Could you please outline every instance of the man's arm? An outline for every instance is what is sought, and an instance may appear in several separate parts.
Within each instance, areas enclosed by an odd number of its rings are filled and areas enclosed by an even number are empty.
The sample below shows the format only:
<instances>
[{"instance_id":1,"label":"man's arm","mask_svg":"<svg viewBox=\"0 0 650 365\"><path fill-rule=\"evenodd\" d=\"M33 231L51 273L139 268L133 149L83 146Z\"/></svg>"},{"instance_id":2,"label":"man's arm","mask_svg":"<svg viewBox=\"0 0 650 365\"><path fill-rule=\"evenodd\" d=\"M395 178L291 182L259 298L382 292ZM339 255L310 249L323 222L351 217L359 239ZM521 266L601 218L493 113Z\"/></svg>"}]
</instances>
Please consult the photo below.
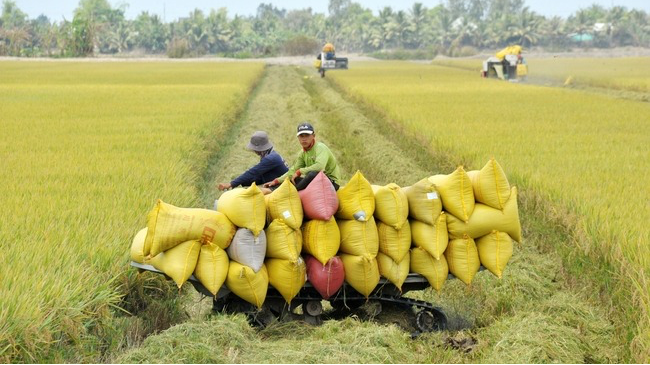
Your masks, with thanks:
<instances>
[{"instance_id":1,"label":"man's arm","mask_svg":"<svg viewBox=\"0 0 650 365\"><path fill-rule=\"evenodd\" d=\"M305 166L303 156L303 152L301 152L293 164L286 173L276 179L279 183L280 182L284 181L287 177L292 177L295 172Z\"/></svg>"},{"instance_id":2,"label":"man's arm","mask_svg":"<svg viewBox=\"0 0 650 365\"><path fill-rule=\"evenodd\" d=\"M272 169L273 165L271 159L263 158L258 164L252 167L231 182L231 187L236 187L240 185L250 185L260 177L266 172Z\"/></svg>"}]
</instances>

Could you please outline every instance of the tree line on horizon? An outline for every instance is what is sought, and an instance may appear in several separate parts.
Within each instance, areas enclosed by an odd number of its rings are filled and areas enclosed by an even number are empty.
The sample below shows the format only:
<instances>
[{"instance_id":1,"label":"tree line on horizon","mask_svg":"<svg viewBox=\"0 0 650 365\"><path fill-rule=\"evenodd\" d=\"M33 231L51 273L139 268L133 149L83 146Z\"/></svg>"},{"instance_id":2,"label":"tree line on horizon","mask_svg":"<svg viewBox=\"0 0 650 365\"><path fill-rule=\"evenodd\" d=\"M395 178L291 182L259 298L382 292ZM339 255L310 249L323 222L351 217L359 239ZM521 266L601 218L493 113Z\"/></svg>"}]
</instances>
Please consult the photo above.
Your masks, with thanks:
<instances>
[{"instance_id":1,"label":"tree line on horizon","mask_svg":"<svg viewBox=\"0 0 650 365\"><path fill-rule=\"evenodd\" d=\"M197 8L186 16L166 23L158 15L143 11L132 21L125 17L126 4L114 7L106 0L80 0L71 20L54 21L43 15L31 19L11 0L4 0L0 20L0 56L41 57L84 57L100 55L141 54L155 54L173 57L194 57L208 55L231 57L259 57L279 55L300 55L315 53L324 42L333 42L338 51L358 52L380 56L402 55L406 58L429 58L438 54L453 56L471 55L479 50L494 49L516 44L525 48L540 47L553 51L565 50L576 47L591 48L607 48L627 46L650 47L650 16L646 11L618 6L606 8L595 4L578 10L566 18L557 16L547 17L530 10L523 0L446 0L444 4L428 8L416 2L406 11L385 7L376 14L351 0L328 0L328 15L314 12L311 8L292 10L280 9L271 4L260 3L254 16L229 16L227 8L213 9L207 13Z\"/></svg>"}]
</instances>

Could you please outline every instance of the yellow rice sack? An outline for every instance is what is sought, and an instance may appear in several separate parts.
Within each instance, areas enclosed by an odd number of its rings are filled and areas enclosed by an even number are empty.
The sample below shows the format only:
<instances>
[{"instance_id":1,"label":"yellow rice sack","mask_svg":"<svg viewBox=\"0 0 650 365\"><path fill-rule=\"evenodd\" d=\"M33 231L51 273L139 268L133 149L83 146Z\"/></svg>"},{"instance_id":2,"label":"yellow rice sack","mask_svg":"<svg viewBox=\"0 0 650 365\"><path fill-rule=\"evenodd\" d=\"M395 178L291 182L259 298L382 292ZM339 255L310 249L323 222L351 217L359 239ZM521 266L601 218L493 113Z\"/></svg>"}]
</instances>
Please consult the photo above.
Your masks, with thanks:
<instances>
[{"instance_id":1,"label":"yellow rice sack","mask_svg":"<svg viewBox=\"0 0 650 365\"><path fill-rule=\"evenodd\" d=\"M380 274L392 283L401 291L402 289L402 285L408 276L410 267L410 254L407 254L403 260L398 263L388 256L380 253L377 256L378 269Z\"/></svg>"},{"instance_id":2,"label":"yellow rice sack","mask_svg":"<svg viewBox=\"0 0 650 365\"><path fill-rule=\"evenodd\" d=\"M284 221L280 220L275 220L266 228L266 258L274 258L295 261L299 259L302 248L302 233L300 230L296 230L286 225Z\"/></svg>"},{"instance_id":3,"label":"yellow rice sack","mask_svg":"<svg viewBox=\"0 0 650 365\"><path fill-rule=\"evenodd\" d=\"M237 188L224 192L218 200L217 211L224 213L237 227L249 229L255 237L263 230L266 220L266 207L263 193L254 183L248 188Z\"/></svg>"},{"instance_id":4,"label":"yellow rice sack","mask_svg":"<svg viewBox=\"0 0 650 365\"><path fill-rule=\"evenodd\" d=\"M474 213L468 222L464 222L454 216L448 215L447 220L447 225L450 238L459 238L467 235L473 238L481 237L488 234L494 230L507 233L517 242L521 242L521 228L518 211L517 198L517 189L514 185L511 189L510 199L506 203L503 210L495 209L483 204L477 203Z\"/></svg>"},{"instance_id":5,"label":"yellow rice sack","mask_svg":"<svg viewBox=\"0 0 650 365\"><path fill-rule=\"evenodd\" d=\"M449 271L447 262L445 257L443 254L438 261L423 248L416 247L411 250L410 259L410 270L423 276L426 278L431 286L438 291L440 291L448 277Z\"/></svg>"},{"instance_id":6,"label":"yellow rice sack","mask_svg":"<svg viewBox=\"0 0 650 365\"><path fill-rule=\"evenodd\" d=\"M256 273L250 267L242 265L236 261L231 261L229 267L228 274L226 280L226 285L235 295L260 309L265 301L269 282L268 271L264 264L261 270Z\"/></svg>"},{"instance_id":7,"label":"yellow rice sack","mask_svg":"<svg viewBox=\"0 0 650 365\"><path fill-rule=\"evenodd\" d=\"M303 251L312 255L320 262L324 265L338 252L340 245L340 233L335 219L333 216L329 221L312 220L302 225L303 245Z\"/></svg>"},{"instance_id":8,"label":"yellow rice sack","mask_svg":"<svg viewBox=\"0 0 650 365\"><path fill-rule=\"evenodd\" d=\"M203 285L209 291L216 296L226 279L229 267L229 259L225 250L213 243L209 243L201 246L197 264L194 271L195 276Z\"/></svg>"},{"instance_id":9,"label":"yellow rice sack","mask_svg":"<svg viewBox=\"0 0 650 365\"><path fill-rule=\"evenodd\" d=\"M217 225L217 229L212 238L209 233L206 233L204 242L210 242L214 243L222 249L228 248L233 239L235 234L238 228L229 220L225 214L218 212L216 212Z\"/></svg>"},{"instance_id":10,"label":"yellow rice sack","mask_svg":"<svg viewBox=\"0 0 650 365\"><path fill-rule=\"evenodd\" d=\"M435 225L430 225L426 223L415 220L410 221L412 240L415 246L423 248L433 256L437 261L443 254L447 247L449 239L447 229L446 216L445 212L441 212L437 220Z\"/></svg>"},{"instance_id":11,"label":"yellow rice sack","mask_svg":"<svg viewBox=\"0 0 650 365\"><path fill-rule=\"evenodd\" d=\"M511 194L511 188L506 175L502 168L494 158L491 158L481 170L467 172L472 184L474 195L476 201L496 209L503 209Z\"/></svg>"},{"instance_id":12,"label":"yellow rice sack","mask_svg":"<svg viewBox=\"0 0 650 365\"><path fill-rule=\"evenodd\" d=\"M374 219L372 215L368 221L344 220L338 220L337 222L341 236L340 251L348 254L360 256L367 255L372 257L376 257L379 249L379 241L377 227Z\"/></svg>"},{"instance_id":13,"label":"yellow rice sack","mask_svg":"<svg viewBox=\"0 0 650 365\"><path fill-rule=\"evenodd\" d=\"M228 246L235 232L235 228L229 220L222 214L212 210L192 208L181 208L165 203L159 199L153 210L148 214L147 233L144 245L144 254L154 256L161 252L166 251L183 242L190 240L199 240L204 243L213 242L223 248Z\"/></svg>"},{"instance_id":14,"label":"yellow rice sack","mask_svg":"<svg viewBox=\"0 0 650 365\"><path fill-rule=\"evenodd\" d=\"M480 267L480 263L477 248L475 242L471 237L466 236L463 238L451 240L445 253L445 257L449 267L450 272L459 279L468 285L470 284L474 276L478 271Z\"/></svg>"},{"instance_id":15,"label":"yellow rice sack","mask_svg":"<svg viewBox=\"0 0 650 365\"><path fill-rule=\"evenodd\" d=\"M368 221L374 213L375 209L375 200L371 185L358 170L347 184L343 186L336 192L339 200L339 206L336 214L336 218L341 219L346 219L364 221Z\"/></svg>"},{"instance_id":16,"label":"yellow rice sack","mask_svg":"<svg viewBox=\"0 0 650 365\"><path fill-rule=\"evenodd\" d=\"M133 239L132 244L130 251L130 255L132 260L136 262L144 264L146 256L144 252L144 246L145 238L147 234L147 229L146 227L137 232Z\"/></svg>"},{"instance_id":17,"label":"yellow rice sack","mask_svg":"<svg viewBox=\"0 0 650 365\"><path fill-rule=\"evenodd\" d=\"M411 246L411 234L410 225L407 220L400 230L397 230L381 222L377 223L379 240L379 251L389 256L397 262L401 262L409 251Z\"/></svg>"},{"instance_id":18,"label":"yellow rice sack","mask_svg":"<svg viewBox=\"0 0 650 365\"><path fill-rule=\"evenodd\" d=\"M295 187L288 178L278 188L270 194L265 196L267 209L267 219L271 220L282 220L288 226L294 229L300 229L303 221L303 212L300 197Z\"/></svg>"},{"instance_id":19,"label":"yellow rice sack","mask_svg":"<svg viewBox=\"0 0 650 365\"><path fill-rule=\"evenodd\" d=\"M408 200L405 194L397 184L391 183L385 186L371 185L375 198L375 209L374 216L382 222L399 230L407 219L409 210Z\"/></svg>"},{"instance_id":20,"label":"yellow rice sack","mask_svg":"<svg viewBox=\"0 0 650 365\"><path fill-rule=\"evenodd\" d=\"M402 189L407 197L409 208L409 216L414 219L432 225L434 225L442 210L442 202L435 185L426 178L413 185Z\"/></svg>"},{"instance_id":21,"label":"yellow rice sack","mask_svg":"<svg viewBox=\"0 0 650 365\"><path fill-rule=\"evenodd\" d=\"M504 270L513 253L513 244L512 240L508 234L503 232L493 231L493 232L476 240L476 243L480 261L482 265L499 278L501 278Z\"/></svg>"},{"instance_id":22,"label":"yellow rice sack","mask_svg":"<svg viewBox=\"0 0 650 365\"><path fill-rule=\"evenodd\" d=\"M357 291L366 297L370 295L379 282L380 277L376 258L373 258L369 256L358 256L346 254L341 254L341 259L343 262L345 273L345 281L353 287Z\"/></svg>"},{"instance_id":23,"label":"yellow rice sack","mask_svg":"<svg viewBox=\"0 0 650 365\"><path fill-rule=\"evenodd\" d=\"M446 175L433 175L428 180L435 184L441 195L443 207L446 211L463 220L468 221L473 212L475 202L471 180L461 165L452 174Z\"/></svg>"},{"instance_id":24,"label":"yellow rice sack","mask_svg":"<svg viewBox=\"0 0 650 365\"><path fill-rule=\"evenodd\" d=\"M268 270L269 280L270 284L283 296L287 303L291 303L291 301L299 292L304 285L306 280L306 266L301 257L298 260L292 261L280 259L267 259L265 263Z\"/></svg>"},{"instance_id":25,"label":"yellow rice sack","mask_svg":"<svg viewBox=\"0 0 650 365\"><path fill-rule=\"evenodd\" d=\"M190 240L176 246L151 258L149 263L157 269L163 272L168 276L173 279L176 284L180 288L183 284L193 273L197 264L202 243L197 240Z\"/></svg>"}]
</instances>

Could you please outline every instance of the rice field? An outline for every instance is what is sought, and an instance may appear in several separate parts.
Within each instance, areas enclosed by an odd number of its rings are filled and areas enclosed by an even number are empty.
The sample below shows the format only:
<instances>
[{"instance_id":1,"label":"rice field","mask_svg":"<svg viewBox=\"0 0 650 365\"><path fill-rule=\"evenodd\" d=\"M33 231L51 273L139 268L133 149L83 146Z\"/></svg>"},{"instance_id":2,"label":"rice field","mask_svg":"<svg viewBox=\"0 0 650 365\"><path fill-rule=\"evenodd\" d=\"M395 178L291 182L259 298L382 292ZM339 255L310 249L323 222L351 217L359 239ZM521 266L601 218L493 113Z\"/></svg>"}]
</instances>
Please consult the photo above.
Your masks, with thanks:
<instances>
[{"instance_id":1,"label":"rice field","mask_svg":"<svg viewBox=\"0 0 650 365\"><path fill-rule=\"evenodd\" d=\"M431 289L407 292L406 296L431 302L443 309L450 320L449 330L424 334L414 339L410 337L409 322L412 318L404 309L384 305L380 316L370 320L362 313L343 319L324 319L322 326L315 327L302 321L274 322L264 329L252 329L242 314L210 314L210 302L194 296L190 307L201 306L201 312L182 323L146 338L143 342L115 354L108 362L123 363L398 363L583 363L616 363L621 361L621 344L616 337L608 308L595 298L590 298L582 280L564 272L558 252L543 252L542 246L567 242L563 234L549 226L522 193L520 209L522 226L526 233L526 244L518 245L502 280L486 271L477 274L470 287L458 280L447 280L441 292ZM452 172L456 166L446 157L440 158L384 119L359 106L349 95L332 88L327 78L321 79L312 68L269 66L252 95L245 112L236 125L236 142L221 151L213 166L214 182L228 181L260 159L244 148L253 132L260 129L267 129L276 150L289 160L293 159L299 147L294 133L297 121L313 120L318 139L328 145L336 156L345 181L358 169L373 183L382 184L393 182L406 186L432 174Z\"/></svg>"},{"instance_id":2,"label":"rice field","mask_svg":"<svg viewBox=\"0 0 650 365\"><path fill-rule=\"evenodd\" d=\"M646 57L616 58L569 58L559 57L557 58L526 58L529 69L529 80L533 83L547 83L573 85L645 93L650 93L650 58ZM482 67L482 59L449 59L433 61L437 65L445 65L475 71L478 75Z\"/></svg>"},{"instance_id":3,"label":"rice field","mask_svg":"<svg viewBox=\"0 0 650 365\"><path fill-rule=\"evenodd\" d=\"M475 73L447 67L396 62L354 63L354 68L319 79L312 68L265 66L254 63L170 62L16 62L0 61L0 171L4 179L0 189L0 336L0 362L352 362L454 363L459 362L613 362L628 358L647 363L650 346L649 296L646 271L650 269L647 188L650 133L648 104L563 89L484 80ZM266 129L279 152L290 161L299 149L293 130L300 120L313 120L319 138L334 150L346 179L359 168L372 182L408 184L430 174L451 172L450 161L463 161L468 169L481 168L489 158L495 156L524 194L520 205L525 242L517 250L502 281L482 274L471 287L452 280L441 294L431 290L409 294L439 304L461 323L458 330L426 334L415 340L394 325L348 319L328 322L318 329L302 323L278 323L260 332L249 327L243 316L193 314L191 320L136 343L117 345L111 341L124 341L123 326L133 323L116 317L123 309L123 276L128 272L129 246L134 233L145 225L146 215L158 198L186 208L209 206L215 197L214 183L228 181L258 159L243 148L253 130ZM577 266L603 262L608 275L589 279L603 280L604 294L589 296L570 279L576 273L565 262L574 258ZM568 240L559 232L547 230L549 221L563 214L575 236ZM572 249L543 252L558 245L576 245ZM380 122L365 106L391 119ZM549 203L539 205L526 198L532 194ZM204 311L209 301L196 300L195 306ZM618 291L620 298L609 299L607 290ZM468 351L454 343L473 342ZM197 298L174 291L174 297ZM564 265L557 257L568 252ZM431 150L443 157L431 158Z\"/></svg>"},{"instance_id":4,"label":"rice field","mask_svg":"<svg viewBox=\"0 0 650 365\"><path fill-rule=\"evenodd\" d=\"M353 72L331 73L330 77L348 93L383 111L413 136L429 143L431 148L470 161L469 169L478 169L491 157L495 157L510 174L511 180L547 200L555 203L561 211L573 215L572 226L582 237L573 238L576 246L572 251L609 264L608 281L602 285L625 292L618 299L618 312L633 313L622 326L631 332L632 351L639 361L646 359L650 349L650 295L647 272L650 268L650 230L645 222L650 220L647 182L650 177L647 167L650 160L650 104L567 90L481 79L477 73L447 67L391 62L356 64ZM539 212L550 217L557 212Z\"/></svg>"},{"instance_id":5,"label":"rice field","mask_svg":"<svg viewBox=\"0 0 650 365\"><path fill-rule=\"evenodd\" d=\"M107 345L108 335L115 325L110 321L121 294L115 280L126 271L130 241L135 231L145 225L146 214L158 198L180 205L190 206L198 203L197 190L207 150L214 150L220 131L242 111L252 86L263 72L263 65L254 63L172 63L10 62L0 62L0 173L2 180L0 187L0 301L0 362L96 362Z\"/></svg>"}]
</instances>

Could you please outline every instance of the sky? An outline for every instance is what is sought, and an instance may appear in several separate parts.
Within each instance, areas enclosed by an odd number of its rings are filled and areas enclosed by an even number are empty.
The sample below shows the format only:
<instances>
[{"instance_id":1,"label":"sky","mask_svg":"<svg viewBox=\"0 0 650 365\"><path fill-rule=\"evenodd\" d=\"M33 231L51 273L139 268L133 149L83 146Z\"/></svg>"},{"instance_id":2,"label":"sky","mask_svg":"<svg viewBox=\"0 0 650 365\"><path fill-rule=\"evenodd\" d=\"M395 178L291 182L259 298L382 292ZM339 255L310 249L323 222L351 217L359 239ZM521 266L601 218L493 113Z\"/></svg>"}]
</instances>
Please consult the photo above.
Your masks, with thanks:
<instances>
[{"instance_id":1,"label":"sky","mask_svg":"<svg viewBox=\"0 0 650 365\"><path fill-rule=\"evenodd\" d=\"M198 8L208 13L210 9L226 7L230 16L237 14L242 15L254 15L259 3L271 3L276 7L290 10L311 7L314 12L327 14L328 0L322 0L314 2L308 2L296 0L229 0L223 1L205 0L108 0L113 7L127 3L126 14L127 19L133 19L143 11L147 11L151 14L157 14L167 22L186 16L193 10ZM561 16L565 18L579 9L588 7L593 4L598 4L608 8L612 6L624 6L628 8L634 8L650 12L650 0L526 0L526 4L531 10L546 16ZM54 21L68 20L72 19L74 9L78 6L80 0L14 0L18 7L31 18L35 18L42 14ZM428 8L447 2L442 0L352 0L376 13L385 6L389 6L396 10L408 10L414 2L419 2Z\"/></svg>"}]
</instances>

